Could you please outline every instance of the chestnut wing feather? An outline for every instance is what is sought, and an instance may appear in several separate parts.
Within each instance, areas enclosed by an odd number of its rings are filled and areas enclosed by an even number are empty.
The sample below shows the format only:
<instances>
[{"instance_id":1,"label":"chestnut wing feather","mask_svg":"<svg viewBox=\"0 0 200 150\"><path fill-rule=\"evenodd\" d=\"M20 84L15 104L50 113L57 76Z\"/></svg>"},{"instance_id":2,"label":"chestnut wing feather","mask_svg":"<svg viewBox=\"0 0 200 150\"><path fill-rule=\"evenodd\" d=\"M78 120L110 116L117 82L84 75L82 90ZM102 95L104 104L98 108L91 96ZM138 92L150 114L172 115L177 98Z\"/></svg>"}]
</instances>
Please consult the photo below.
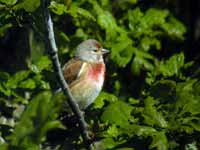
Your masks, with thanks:
<instances>
[{"instance_id":1,"label":"chestnut wing feather","mask_svg":"<svg viewBox=\"0 0 200 150\"><path fill-rule=\"evenodd\" d=\"M82 65L83 67L84 62L80 60L76 59L72 59L64 65L63 70L64 77L68 84L70 84L74 81L77 80L78 76L79 76L79 72L80 72Z\"/></svg>"}]
</instances>

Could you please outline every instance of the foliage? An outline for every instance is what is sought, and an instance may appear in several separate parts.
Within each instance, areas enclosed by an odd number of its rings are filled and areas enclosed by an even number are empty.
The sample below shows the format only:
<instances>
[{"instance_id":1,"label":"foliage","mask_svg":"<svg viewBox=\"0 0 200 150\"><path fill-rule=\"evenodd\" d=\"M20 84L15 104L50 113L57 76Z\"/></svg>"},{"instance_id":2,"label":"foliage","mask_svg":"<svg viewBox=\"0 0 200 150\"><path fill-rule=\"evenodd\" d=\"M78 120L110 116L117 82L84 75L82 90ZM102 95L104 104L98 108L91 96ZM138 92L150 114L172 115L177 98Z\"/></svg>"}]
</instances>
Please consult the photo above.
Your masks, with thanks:
<instances>
[{"instance_id":1,"label":"foliage","mask_svg":"<svg viewBox=\"0 0 200 150\"><path fill-rule=\"evenodd\" d=\"M180 47L185 38L186 28L168 9L164 9L158 6L156 8L157 1L151 2L152 4L146 1L139 2L136 0L116 1L100 0L79 0L75 1L67 0L52 0L49 7L50 10L53 15L55 34L59 50L59 54L62 64L73 56L73 51L78 43L85 39L92 38L96 39L101 42L103 46L111 50L111 54L106 61L107 65L107 79L105 83L104 89L91 107L86 111L86 118L91 128L95 133L94 149L155 149L159 150L178 149L182 148L189 149L197 149L200 145L199 141L200 123L200 101L200 84L199 79L192 74L187 72L192 72L195 66L194 58L189 58ZM80 132L69 126L68 120L63 119L62 115L66 113L62 105L64 98L52 92L58 86L51 66L51 62L45 53L43 34L44 30L43 22L41 18L41 0L0 0L0 44L6 43L6 39L10 37L11 32L23 28L27 28L31 30L28 34L28 50L30 54L23 70L18 70L12 67L12 71L0 68L0 145L1 149L31 150L48 149L52 148L58 150L75 148L80 149L84 147L80 137ZM15 47L16 54L21 56L21 47ZM5 62L7 53L2 53ZM6 47L2 46L2 50L7 51ZM17 42L14 38L12 42ZM65 132L69 133L69 135L63 133Z\"/></svg>"}]
</instances>

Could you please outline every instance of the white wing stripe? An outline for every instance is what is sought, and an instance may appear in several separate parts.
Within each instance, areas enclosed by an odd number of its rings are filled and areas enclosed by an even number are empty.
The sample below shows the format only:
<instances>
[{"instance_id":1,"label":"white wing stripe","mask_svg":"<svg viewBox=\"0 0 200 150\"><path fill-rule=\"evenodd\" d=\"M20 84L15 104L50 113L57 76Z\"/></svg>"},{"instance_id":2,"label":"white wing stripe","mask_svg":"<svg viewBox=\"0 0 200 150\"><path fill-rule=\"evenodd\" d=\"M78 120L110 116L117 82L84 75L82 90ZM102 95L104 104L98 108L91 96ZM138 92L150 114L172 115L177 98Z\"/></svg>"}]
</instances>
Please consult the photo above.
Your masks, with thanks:
<instances>
[{"instance_id":1,"label":"white wing stripe","mask_svg":"<svg viewBox=\"0 0 200 150\"><path fill-rule=\"evenodd\" d=\"M86 63L84 62L82 65L80 70L77 76L77 78L81 76L80 75L83 73L85 66L86 68Z\"/></svg>"}]
</instances>

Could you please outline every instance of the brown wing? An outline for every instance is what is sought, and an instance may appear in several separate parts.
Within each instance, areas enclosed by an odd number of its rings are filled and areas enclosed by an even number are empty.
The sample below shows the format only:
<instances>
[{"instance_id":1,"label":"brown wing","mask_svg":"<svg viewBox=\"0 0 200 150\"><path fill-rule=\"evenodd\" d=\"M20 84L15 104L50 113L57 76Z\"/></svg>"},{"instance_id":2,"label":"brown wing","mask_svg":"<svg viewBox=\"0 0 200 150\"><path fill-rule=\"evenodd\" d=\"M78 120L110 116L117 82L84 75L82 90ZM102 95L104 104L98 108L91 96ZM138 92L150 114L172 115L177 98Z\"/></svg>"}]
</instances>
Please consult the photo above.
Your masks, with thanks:
<instances>
[{"instance_id":1,"label":"brown wing","mask_svg":"<svg viewBox=\"0 0 200 150\"><path fill-rule=\"evenodd\" d=\"M64 77L68 84L72 83L74 81L78 78L79 73L84 62L80 60L76 59L72 59L64 65L63 70Z\"/></svg>"}]
</instances>

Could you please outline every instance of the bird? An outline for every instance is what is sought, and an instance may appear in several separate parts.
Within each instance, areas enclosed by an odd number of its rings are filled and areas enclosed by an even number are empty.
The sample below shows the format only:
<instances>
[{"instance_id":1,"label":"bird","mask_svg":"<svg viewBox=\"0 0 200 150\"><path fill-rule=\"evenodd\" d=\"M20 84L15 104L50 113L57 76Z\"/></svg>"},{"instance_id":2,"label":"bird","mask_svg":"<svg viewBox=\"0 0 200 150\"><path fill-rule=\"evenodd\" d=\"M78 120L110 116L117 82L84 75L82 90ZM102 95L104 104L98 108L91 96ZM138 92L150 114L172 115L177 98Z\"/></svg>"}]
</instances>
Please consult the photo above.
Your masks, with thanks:
<instances>
[{"instance_id":1,"label":"bird","mask_svg":"<svg viewBox=\"0 0 200 150\"><path fill-rule=\"evenodd\" d=\"M64 65L63 70L63 74L65 79L69 86L70 91L73 97L76 101L78 105L81 110L84 110L94 102L97 97L100 93L101 92L105 77L106 66L105 65L103 56L108 53L109 53L109 50L103 48L101 44L97 40L93 39L89 39L82 42L76 47L75 54L74 58L71 59Z\"/></svg>"}]
</instances>

